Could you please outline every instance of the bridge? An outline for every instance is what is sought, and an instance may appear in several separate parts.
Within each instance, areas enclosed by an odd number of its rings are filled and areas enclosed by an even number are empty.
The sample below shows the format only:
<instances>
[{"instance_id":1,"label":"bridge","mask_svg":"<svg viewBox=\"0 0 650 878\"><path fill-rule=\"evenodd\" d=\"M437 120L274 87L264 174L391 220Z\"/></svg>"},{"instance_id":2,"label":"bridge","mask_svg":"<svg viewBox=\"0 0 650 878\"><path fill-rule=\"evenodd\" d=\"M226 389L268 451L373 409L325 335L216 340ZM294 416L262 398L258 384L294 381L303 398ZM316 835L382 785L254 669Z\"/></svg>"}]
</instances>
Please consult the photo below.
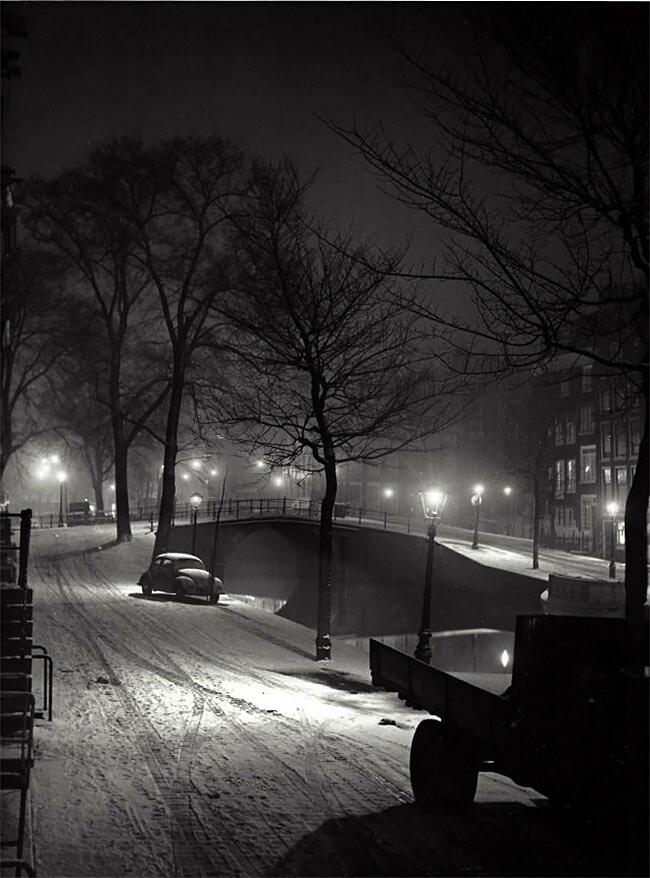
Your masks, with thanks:
<instances>
[{"instance_id":1,"label":"bridge","mask_svg":"<svg viewBox=\"0 0 650 878\"><path fill-rule=\"evenodd\" d=\"M417 631L419 626L427 544L422 522L388 520L385 516L346 515L347 510L339 506L333 536L332 601L332 634L363 636ZM280 501L234 501L222 510L216 538L216 573L222 577L226 592L261 598L280 615L313 628L317 605L318 520L316 507ZM433 630L492 628L514 631L515 615L542 612L539 596L546 585L542 580L482 565L442 544L436 542L431 617ZM209 563L215 538L216 520L208 519L173 527L169 550L195 552Z\"/></svg>"}]
</instances>

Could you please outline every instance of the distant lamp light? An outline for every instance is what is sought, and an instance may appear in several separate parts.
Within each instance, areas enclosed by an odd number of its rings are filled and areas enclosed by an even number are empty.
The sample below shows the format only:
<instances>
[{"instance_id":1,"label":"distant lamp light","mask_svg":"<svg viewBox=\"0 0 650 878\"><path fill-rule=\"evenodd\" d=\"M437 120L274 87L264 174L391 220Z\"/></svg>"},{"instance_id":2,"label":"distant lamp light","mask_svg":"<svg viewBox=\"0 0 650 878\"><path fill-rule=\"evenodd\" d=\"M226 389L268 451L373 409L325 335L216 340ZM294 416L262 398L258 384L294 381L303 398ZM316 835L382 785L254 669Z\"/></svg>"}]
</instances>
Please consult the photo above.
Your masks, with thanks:
<instances>
[{"instance_id":1,"label":"distant lamp light","mask_svg":"<svg viewBox=\"0 0 650 878\"><path fill-rule=\"evenodd\" d=\"M191 460L191 465L193 469L200 469L202 464L200 460Z\"/></svg>"},{"instance_id":2,"label":"distant lamp light","mask_svg":"<svg viewBox=\"0 0 650 878\"><path fill-rule=\"evenodd\" d=\"M182 473L181 477L183 480L188 481L189 479L189 474L185 472L183 473Z\"/></svg>"},{"instance_id":3,"label":"distant lamp light","mask_svg":"<svg viewBox=\"0 0 650 878\"><path fill-rule=\"evenodd\" d=\"M615 519L618 514L620 507L618 501L610 501L606 506L608 515Z\"/></svg>"},{"instance_id":4,"label":"distant lamp light","mask_svg":"<svg viewBox=\"0 0 650 878\"><path fill-rule=\"evenodd\" d=\"M212 476L216 476L218 473L219 472L215 469L211 469L210 471L210 475Z\"/></svg>"},{"instance_id":5,"label":"distant lamp light","mask_svg":"<svg viewBox=\"0 0 650 878\"><path fill-rule=\"evenodd\" d=\"M384 497L388 498L392 498L393 497L395 492L393 488L388 487L383 490L383 493Z\"/></svg>"},{"instance_id":6,"label":"distant lamp light","mask_svg":"<svg viewBox=\"0 0 650 878\"><path fill-rule=\"evenodd\" d=\"M62 471L58 471L56 475L57 481L62 484L62 483L66 481L67 477L66 473Z\"/></svg>"},{"instance_id":7,"label":"distant lamp light","mask_svg":"<svg viewBox=\"0 0 650 878\"><path fill-rule=\"evenodd\" d=\"M510 660L510 656L508 650L504 650L501 654L500 659L501 664L504 669L509 666Z\"/></svg>"},{"instance_id":8,"label":"distant lamp light","mask_svg":"<svg viewBox=\"0 0 650 878\"><path fill-rule=\"evenodd\" d=\"M278 476L274 476L272 480L274 486L278 487L282 486L283 482L283 481L282 477Z\"/></svg>"},{"instance_id":9,"label":"distant lamp light","mask_svg":"<svg viewBox=\"0 0 650 878\"><path fill-rule=\"evenodd\" d=\"M512 489L510 486L506 486L505 488L504 486L503 492L506 496L510 496L512 493Z\"/></svg>"},{"instance_id":10,"label":"distant lamp light","mask_svg":"<svg viewBox=\"0 0 650 878\"><path fill-rule=\"evenodd\" d=\"M193 493L189 499L191 505L193 509L198 509L201 504L203 498L200 493Z\"/></svg>"},{"instance_id":11,"label":"distant lamp light","mask_svg":"<svg viewBox=\"0 0 650 878\"><path fill-rule=\"evenodd\" d=\"M262 460L257 460L255 463L255 467L258 469L260 469L264 467L264 461Z\"/></svg>"},{"instance_id":12,"label":"distant lamp light","mask_svg":"<svg viewBox=\"0 0 650 878\"><path fill-rule=\"evenodd\" d=\"M109 489L113 491L115 490L115 485L114 483L109 485Z\"/></svg>"},{"instance_id":13,"label":"distant lamp light","mask_svg":"<svg viewBox=\"0 0 650 878\"><path fill-rule=\"evenodd\" d=\"M57 464L60 462L60 458L58 454L54 454L50 455L49 460L52 464Z\"/></svg>"}]
</instances>

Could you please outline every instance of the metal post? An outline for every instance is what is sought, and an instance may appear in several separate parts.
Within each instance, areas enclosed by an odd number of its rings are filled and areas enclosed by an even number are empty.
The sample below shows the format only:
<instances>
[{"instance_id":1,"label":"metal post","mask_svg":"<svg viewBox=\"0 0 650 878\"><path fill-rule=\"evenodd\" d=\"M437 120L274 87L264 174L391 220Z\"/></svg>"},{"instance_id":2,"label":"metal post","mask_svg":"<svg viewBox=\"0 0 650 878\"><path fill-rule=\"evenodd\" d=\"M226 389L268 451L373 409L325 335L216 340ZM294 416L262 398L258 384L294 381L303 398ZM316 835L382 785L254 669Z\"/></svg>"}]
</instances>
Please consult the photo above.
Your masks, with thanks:
<instances>
[{"instance_id":1,"label":"metal post","mask_svg":"<svg viewBox=\"0 0 650 878\"><path fill-rule=\"evenodd\" d=\"M59 511L58 527L63 527L64 522L63 519L63 482L60 482Z\"/></svg>"},{"instance_id":2,"label":"metal post","mask_svg":"<svg viewBox=\"0 0 650 878\"><path fill-rule=\"evenodd\" d=\"M360 506L358 514L358 522L359 526L361 526L362 520L362 510Z\"/></svg>"},{"instance_id":3,"label":"metal post","mask_svg":"<svg viewBox=\"0 0 650 878\"><path fill-rule=\"evenodd\" d=\"M154 532L154 516L153 509L150 514L150 532Z\"/></svg>"},{"instance_id":4,"label":"metal post","mask_svg":"<svg viewBox=\"0 0 650 878\"><path fill-rule=\"evenodd\" d=\"M385 531L387 527L387 513L388 512L384 511L383 520L383 527Z\"/></svg>"},{"instance_id":5,"label":"metal post","mask_svg":"<svg viewBox=\"0 0 650 878\"><path fill-rule=\"evenodd\" d=\"M431 597L432 587L433 555L436 532L436 523L435 519L430 522L428 529L428 539L426 564L420 627L418 635L418 643L414 655L419 660L429 664L432 656L430 642L431 638L430 621Z\"/></svg>"},{"instance_id":6,"label":"metal post","mask_svg":"<svg viewBox=\"0 0 650 878\"><path fill-rule=\"evenodd\" d=\"M410 514L407 518L407 534L410 534L411 530L411 523Z\"/></svg>"},{"instance_id":7,"label":"metal post","mask_svg":"<svg viewBox=\"0 0 650 878\"><path fill-rule=\"evenodd\" d=\"M27 570L28 564L32 513L32 509L25 509L20 512L19 560L18 583L20 587L27 587Z\"/></svg>"},{"instance_id":8,"label":"metal post","mask_svg":"<svg viewBox=\"0 0 650 878\"><path fill-rule=\"evenodd\" d=\"M282 514L285 515L286 513L286 497L283 497L282 504Z\"/></svg>"},{"instance_id":9,"label":"metal post","mask_svg":"<svg viewBox=\"0 0 650 878\"><path fill-rule=\"evenodd\" d=\"M197 525L198 509L194 509L192 517L192 554L195 555L196 553L197 529Z\"/></svg>"},{"instance_id":10,"label":"metal post","mask_svg":"<svg viewBox=\"0 0 650 878\"><path fill-rule=\"evenodd\" d=\"M479 515L481 502L481 498L477 496L477 501L475 504L475 517L474 526L473 541L471 547L473 549L479 549Z\"/></svg>"},{"instance_id":11,"label":"metal post","mask_svg":"<svg viewBox=\"0 0 650 878\"><path fill-rule=\"evenodd\" d=\"M239 499L237 499L236 502L236 518L239 519L240 503Z\"/></svg>"},{"instance_id":12,"label":"metal post","mask_svg":"<svg viewBox=\"0 0 650 878\"><path fill-rule=\"evenodd\" d=\"M611 550L609 566L609 578L616 579L616 520L613 515L611 518Z\"/></svg>"}]
</instances>

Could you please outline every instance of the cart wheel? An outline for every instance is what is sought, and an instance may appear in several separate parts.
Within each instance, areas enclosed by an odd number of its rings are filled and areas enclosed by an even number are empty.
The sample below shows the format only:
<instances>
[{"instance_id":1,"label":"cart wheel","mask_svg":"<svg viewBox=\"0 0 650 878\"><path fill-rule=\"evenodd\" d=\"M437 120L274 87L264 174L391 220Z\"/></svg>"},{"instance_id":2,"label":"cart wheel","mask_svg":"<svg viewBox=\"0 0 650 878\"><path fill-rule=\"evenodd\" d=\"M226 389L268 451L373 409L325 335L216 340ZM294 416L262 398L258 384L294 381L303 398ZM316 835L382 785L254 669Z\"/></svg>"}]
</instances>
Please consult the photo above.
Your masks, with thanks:
<instances>
[{"instance_id":1,"label":"cart wheel","mask_svg":"<svg viewBox=\"0 0 650 878\"><path fill-rule=\"evenodd\" d=\"M478 762L467 736L454 727L428 718L418 725L412 741L410 753L410 773L412 789L416 803L427 811L442 807L462 808L470 805L474 799L478 777Z\"/></svg>"}]
</instances>

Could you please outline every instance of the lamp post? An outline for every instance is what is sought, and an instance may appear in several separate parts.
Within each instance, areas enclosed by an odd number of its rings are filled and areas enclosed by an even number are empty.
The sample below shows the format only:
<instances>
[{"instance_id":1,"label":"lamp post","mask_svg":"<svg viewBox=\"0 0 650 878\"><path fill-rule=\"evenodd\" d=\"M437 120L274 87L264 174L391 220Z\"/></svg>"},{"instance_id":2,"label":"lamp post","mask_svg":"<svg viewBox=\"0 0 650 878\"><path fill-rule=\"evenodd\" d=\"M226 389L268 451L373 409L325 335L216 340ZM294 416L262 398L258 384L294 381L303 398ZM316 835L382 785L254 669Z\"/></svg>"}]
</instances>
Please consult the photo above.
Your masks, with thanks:
<instances>
[{"instance_id":1,"label":"lamp post","mask_svg":"<svg viewBox=\"0 0 650 878\"><path fill-rule=\"evenodd\" d=\"M474 493L471 498L471 503L475 510L474 528L473 541L471 547L473 549L479 549L479 519L480 507L482 503L482 495L484 491L483 485L478 484L474 486Z\"/></svg>"},{"instance_id":2,"label":"lamp post","mask_svg":"<svg viewBox=\"0 0 650 878\"><path fill-rule=\"evenodd\" d=\"M201 494L197 493L193 493L190 497L190 502L192 509L192 555L196 554L197 526L198 510L203 499Z\"/></svg>"},{"instance_id":3,"label":"lamp post","mask_svg":"<svg viewBox=\"0 0 650 878\"><path fill-rule=\"evenodd\" d=\"M426 565L420 628L418 635L418 643L414 654L416 658L428 664L431 660L431 649L430 642L431 638L430 621L433 563L433 555L437 523L441 516L447 499L447 494L439 490L431 490L426 492L419 492L424 516L429 523L427 532L428 540Z\"/></svg>"},{"instance_id":4,"label":"lamp post","mask_svg":"<svg viewBox=\"0 0 650 878\"><path fill-rule=\"evenodd\" d=\"M610 517L610 523L611 543L609 569L609 578L616 579L616 522L619 509L619 505L617 501L612 501L607 504L606 508L607 512Z\"/></svg>"},{"instance_id":5,"label":"lamp post","mask_svg":"<svg viewBox=\"0 0 650 878\"><path fill-rule=\"evenodd\" d=\"M56 476L59 483L59 513L58 526L62 528L64 524L63 507L63 496L64 484L66 480L67 476L65 472L59 471Z\"/></svg>"},{"instance_id":6,"label":"lamp post","mask_svg":"<svg viewBox=\"0 0 650 878\"><path fill-rule=\"evenodd\" d=\"M512 518L512 505L510 500L512 493L512 487L508 486L503 487L503 492L506 498L507 510L507 531L508 535L511 535L513 531Z\"/></svg>"}]
</instances>

